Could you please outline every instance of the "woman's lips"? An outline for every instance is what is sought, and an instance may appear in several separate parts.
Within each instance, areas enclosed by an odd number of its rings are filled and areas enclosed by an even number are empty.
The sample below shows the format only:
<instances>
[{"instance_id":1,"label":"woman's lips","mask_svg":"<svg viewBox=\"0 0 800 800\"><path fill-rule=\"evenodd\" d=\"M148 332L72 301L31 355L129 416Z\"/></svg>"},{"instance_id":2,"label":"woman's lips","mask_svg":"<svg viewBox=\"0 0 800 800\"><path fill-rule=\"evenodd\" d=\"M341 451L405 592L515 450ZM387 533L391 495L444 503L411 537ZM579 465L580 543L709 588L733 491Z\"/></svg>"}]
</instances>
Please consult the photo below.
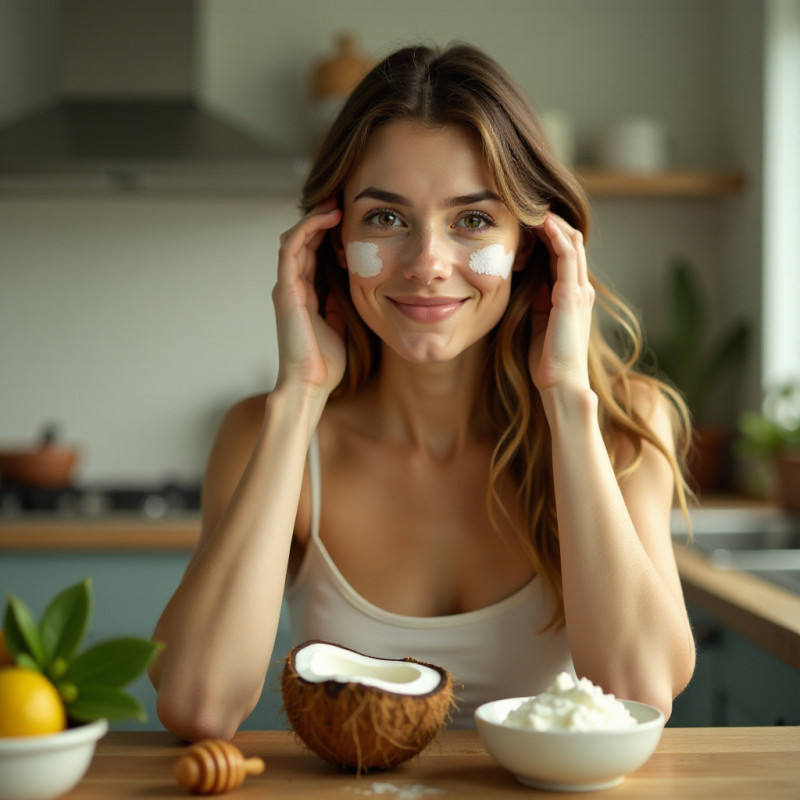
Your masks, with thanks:
<instances>
[{"instance_id":1,"label":"woman's lips","mask_svg":"<svg viewBox=\"0 0 800 800\"><path fill-rule=\"evenodd\" d=\"M395 308L407 318L417 322L428 323L438 322L447 319L456 313L466 301L462 298L442 297L420 297L410 296L388 298Z\"/></svg>"}]
</instances>

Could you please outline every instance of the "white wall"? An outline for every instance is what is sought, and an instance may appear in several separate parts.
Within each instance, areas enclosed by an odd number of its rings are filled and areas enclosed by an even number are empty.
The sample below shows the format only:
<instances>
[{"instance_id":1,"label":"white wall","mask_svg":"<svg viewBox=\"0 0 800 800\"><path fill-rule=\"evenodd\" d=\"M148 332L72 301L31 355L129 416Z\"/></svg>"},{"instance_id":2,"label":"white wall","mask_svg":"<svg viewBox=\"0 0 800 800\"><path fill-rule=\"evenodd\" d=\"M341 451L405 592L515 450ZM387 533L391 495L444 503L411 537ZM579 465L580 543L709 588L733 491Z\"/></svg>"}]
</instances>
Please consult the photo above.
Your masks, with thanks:
<instances>
[{"instance_id":1,"label":"white wall","mask_svg":"<svg viewBox=\"0 0 800 800\"><path fill-rule=\"evenodd\" d=\"M223 408L240 395L270 387L276 371L271 298L278 235L294 220L295 197L273 199L207 195L181 199L108 194L93 198L0 196L0 445L32 437L42 422L55 417L63 422L65 437L85 447L82 475L86 480L144 479L201 474L211 434ZM330 51L333 34L344 29L358 34L366 52L379 56L398 44L423 37L440 43L461 38L483 46L506 66L540 108L561 108L575 117L586 153L596 132L619 115L639 111L661 116L676 136L676 163L700 166L738 166L743 156L757 160L758 145L742 149L750 131L760 127L757 89L736 95L737 65L759 59L761 4L744 0L543 0L363 2L359 0L203 0L200 89L209 102L284 149L299 149L311 140L306 85L312 64ZM663 268L670 255L684 253L696 262L712 295L715 321L741 310L758 316L760 303L749 284L740 291L728 276L739 251L740 226L731 226L731 214L746 214L759 197L753 184L734 201L597 201L590 253L595 268L658 326L662 302ZM759 262L734 267L758 286ZM760 231L754 231L746 247L760 249Z\"/></svg>"},{"instance_id":2,"label":"white wall","mask_svg":"<svg viewBox=\"0 0 800 800\"><path fill-rule=\"evenodd\" d=\"M418 41L443 44L462 39L486 49L514 76L538 108L562 108L574 116L588 148L595 133L622 114L651 113L665 121L676 138L678 163L710 166L726 163L729 150L722 113L721 70L721 0L498 0L490 4L477 0L405 0L400 3L370 0L310 0L271 2L260 0L205 0L202 26L204 49L200 77L204 95L215 105L288 150L309 140L307 96L310 67L333 50L333 35L339 31L355 32L365 55L377 59L399 46Z\"/></svg>"}]
</instances>

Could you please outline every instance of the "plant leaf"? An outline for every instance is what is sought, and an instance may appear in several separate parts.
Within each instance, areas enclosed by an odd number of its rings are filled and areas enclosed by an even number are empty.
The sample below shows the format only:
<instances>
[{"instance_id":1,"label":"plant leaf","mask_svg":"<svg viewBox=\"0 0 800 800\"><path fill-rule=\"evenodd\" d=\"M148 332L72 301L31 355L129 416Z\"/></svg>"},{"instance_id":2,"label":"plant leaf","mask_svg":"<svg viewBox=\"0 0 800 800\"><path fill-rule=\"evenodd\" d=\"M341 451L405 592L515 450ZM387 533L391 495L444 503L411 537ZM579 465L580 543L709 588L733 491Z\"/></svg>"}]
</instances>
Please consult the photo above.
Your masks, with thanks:
<instances>
[{"instance_id":1,"label":"plant leaf","mask_svg":"<svg viewBox=\"0 0 800 800\"><path fill-rule=\"evenodd\" d=\"M742 437L736 445L740 455L753 455L770 458L783 448L783 439L780 429L770 420L754 412L743 412L739 417L738 424Z\"/></svg>"},{"instance_id":2,"label":"plant leaf","mask_svg":"<svg viewBox=\"0 0 800 800\"><path fill-rule=\"evenodd\" d=\"M741 362L746 353L749 340L750 326L747 322L742 321L735 324L717 337L707 357L704 370L705 380L708 384L714 383L718 378Z\"/></svg>"},{"instance_id":3,"label":"plant leaf","mask_svg":"<svg viewBox=\"0 0 800 800\"><path fill-rule=\"evenodd\" d=\"M67 714L70 719L81 722L88 722L101 718L115 720L134 717L140 721L146 721L146 714L140 703L134 698L118 688L99 685L92 685L79 688L77 699L66 705Z\"/></svg>"},{"instance_id":4,"label":"plant leaf","mask_svg":"<svg viewBox=\"0 0 800 800\"><path fill-rule=\"evenodd\" d=\"M19 661L20 655L27 654L37 663L39 671L43 670L44 660L44 653L39 630L35 620L28 606L21 600L13 595L8 595L4 621L4 629L7 645L15 661Z\"/></svg>"},{"instance_id":5,"label":"plant leaf","mask_svg":"<svg viewBox=\"0 0 800 800\"><path fill-rule=\"evenodd\" d=\"M40 627L46 669L57 657L68 661L76 651L87 630L92 610L91 579L87 579L62 591L50 602L43 615Z\"/></svg>"},{"instance_id":6,"label":"plant leaf","mask_svg":"<svg viewBox=\"0 0 800 800\"><path fill-rule=\"evenodd\" d=\"M102 642L88 649L74 659L64 675L64 680L75 683L80 690L87 686L97 684L109 687L122 687L138 677L147 667L161 648L162 644L140 638L119 638Z\"/></svg>"},{"instance_id":7,"label":"plant leaf","mask_svg":"<svg viewBox=\"0 0 800 800\"><path fill-rule=\"evenodd\" d=\"M691 265L683 259L678 259L673 263L669 299L670 316L673 337L681 358L690 359L696 356L695 350L704 335L705 311L702 296L699 288L695 281Z\"/></svg>"},{"instance_id":8,"label":"plant leaf","mask_svg":"<svg viewBox=\"0 0 800 800\"><path fill-rule=\"evenodd\" d=\"M22 652L16 659L16 664L19 668L26 669L38 672L41 672L41 665L34 660L32 656L26 652Z\"/></svg>"}]
</instances>

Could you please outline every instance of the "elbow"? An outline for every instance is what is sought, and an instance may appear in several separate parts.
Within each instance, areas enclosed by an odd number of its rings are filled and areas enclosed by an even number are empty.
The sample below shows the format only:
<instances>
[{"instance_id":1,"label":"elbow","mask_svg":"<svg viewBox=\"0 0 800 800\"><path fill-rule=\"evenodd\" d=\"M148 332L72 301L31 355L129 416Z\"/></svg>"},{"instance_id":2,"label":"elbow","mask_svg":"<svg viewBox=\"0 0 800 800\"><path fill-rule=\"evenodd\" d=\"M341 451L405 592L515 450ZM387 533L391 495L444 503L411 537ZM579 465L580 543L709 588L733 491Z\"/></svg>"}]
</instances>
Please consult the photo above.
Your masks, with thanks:
<instances>
[{"instance_id":1,"label":"elbow","mask_svg":"<svg viewBox=\"0 0 800 800\"><path fill-rule=\"evenodd\" d=\"M642 695L638 702L645 703L658 709L663 713L666 721L668 721L671 715L673 707L673 694L667 689L663 691L651 691Z\"/></svg>"},{"instance_id":2,"label":"elbow","mask_svg":"<svg viewBox=\"0 0 800 800\"><path fill-rule=\"evenodd\" d=\"M241 723L249 714L255 706L258 696L251 703L243 704L228 696L222 696L212 687L203 684L188 689L183 681L180 686L169 686L169 682L162 677L158 690L156 709L159 720L166 729L185 741L193 742L205 739L231 739Z\"/></svg>"},{"instance_id":3,"label":"elbow","mask_svg":"<svg viewBox=\"0 0 800 800\"><path fill-rule=\"evenodd\" d=\"M693 648L690 657L672 676L665 675L662 679L649 681L629 692L628 698L655 707L663 713L666 721L670 719L673 708L673 701L687 686L692 676L695 662Z\"/></svg>"},{"instance_id":4,"label":"elbow","mask_svg":"<svg viewBox=\"0 0 800 800\"><path fill-rule=\"evenodd\" d=\"M206 704L181 702L160 692L157 699L156 709L160 721L166 729L181 739L188 742L194 742L206 739L231 739L238 727L238 722L230 718L225 719Z\"/></svg>"}]
</instances>

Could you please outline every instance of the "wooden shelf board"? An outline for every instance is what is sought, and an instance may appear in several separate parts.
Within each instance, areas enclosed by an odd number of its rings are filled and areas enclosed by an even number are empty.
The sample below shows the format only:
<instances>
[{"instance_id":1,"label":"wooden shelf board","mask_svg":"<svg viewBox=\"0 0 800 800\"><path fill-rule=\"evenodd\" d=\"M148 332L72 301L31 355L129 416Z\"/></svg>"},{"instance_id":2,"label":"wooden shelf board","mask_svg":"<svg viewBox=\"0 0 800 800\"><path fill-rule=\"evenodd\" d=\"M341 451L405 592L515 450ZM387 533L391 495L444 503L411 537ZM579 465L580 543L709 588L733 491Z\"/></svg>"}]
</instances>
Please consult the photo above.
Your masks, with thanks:
<instances>
[{"instance_id":1,"label":"wooden shelf board","mask_svg":"<svg viewBox=\"0 0 800 800\"><path fill-rule=\"evenodd\" d=\"M577 168L576 173L590 195L597 197L698 199L722 197L740 192L744 185L744 178L742 173L734 171L720 172L709 171L677 170L651 174L643 174L612 172L591 168Z\"/></svg>"},{"instance_id":2,"label":"wooden shelf board","mask_svg":"<svg viewBox=\"0 0 800 800\"><path fill-rule=\"evenodd\" d=\"M43 517L3 521L0 525L0 551L116 551L120 550L143 551L191 551L199 538L200 524L199 515L187 515L183 517L149 521L135 516L127 517L110 517L95 519L56 519Z\"/></svg>"}]
</instances>

